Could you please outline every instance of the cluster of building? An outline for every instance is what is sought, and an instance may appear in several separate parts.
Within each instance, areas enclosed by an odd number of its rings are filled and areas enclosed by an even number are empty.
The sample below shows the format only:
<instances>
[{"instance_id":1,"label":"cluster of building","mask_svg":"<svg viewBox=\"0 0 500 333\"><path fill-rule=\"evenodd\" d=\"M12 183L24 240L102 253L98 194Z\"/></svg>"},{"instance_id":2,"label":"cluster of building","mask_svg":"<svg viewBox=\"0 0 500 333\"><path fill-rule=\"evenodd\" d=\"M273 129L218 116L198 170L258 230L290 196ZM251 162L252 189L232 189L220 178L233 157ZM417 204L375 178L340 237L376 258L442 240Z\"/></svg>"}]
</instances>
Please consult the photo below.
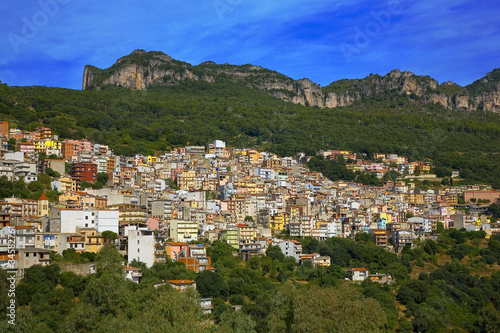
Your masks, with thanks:
<instances>
[{"instance_id":1,"label":"cluster of building","mask_svg":"<svg viewBox=\"0 0 500 333\"><path fill-rule=\"evenodd\" d=\"M326 150L327 151L319 150L318 155L323 156L327 161L341 157L347 161L347 168L356 171L375 173L379 179L382 179L385 173L392 171L401 174L406 174L410 175L419 174L429 174L432 166L430 162L417 161L409 162L407 157L394 154L387 154L375 153L371 156L371 160L366 159L359 159L357 155L350 151Z\"/></svg>"},{"instance_id":2,"label":"cluster of building","mask_svg":"<svg viewBox=\"0 0 500 333\"><path fill-rule=\"evenodd\" d=\"M0 265L22 275L24 269L34 264L48 264L50 251L61 253L69 248L79 252L98 252L105 243L113 243L129 259L144 262L147 266L172 260L183 262L188 269L197 272L213 269L202 240L227 242L244 259L264 254L269 245L278 245L285 255L294 257L298 262L310 261L315 265L330 265L330 258L314 254L304 255L296 237L311 237L322 240L332 237L354 238L359 233L370 233L377 246L397 250L406 245L412 246L415 239L428 237L441 222L445 228L465 228L469 230L485 230L488 235L500 232L500 227L481 214L487 209L486 201L493 202L500 198L500 193L485 186L448 186L436 191L414 188L412 183L388 181L377 187L339 181L333 182L323 177L321 173L309 171L298 159L250 149L227 148L224 142L217 140L204 146L187 146L156 156L116 156L108 147L83 140L65 140L55 149L48 150L50 140L59 143L48 128L40 128L30 134L24 133L18 144L33 143L33 151L2 152L1 169L12 167L9 180L24 179L27 183L49 168L61 174L51 183L60 193L58 202L50 203L43 194L38 200L6 198L0 202ZM415 171L427 164L409 164L406 158L395 155L380 155L377 159L385 160ZM101 189L81 188L82 181L95 182L99 173L107 173L108 184ZM342 155L357 163L355 155L348 151L318 152L327 158ZM12 242L12 234L15 239L15 267L10 267L8 247ZM45 154L53 158L41 160L38 147L45 147ZM29 174L16 172L21 167L30 169ZM467 201L465 205L458 204L459 195ZM132 266L129 274L139 277ZM474 198L481 198L482 204L478 204ZM72 166L67 173L67 163Z\"/></svg>"}]
</instances>

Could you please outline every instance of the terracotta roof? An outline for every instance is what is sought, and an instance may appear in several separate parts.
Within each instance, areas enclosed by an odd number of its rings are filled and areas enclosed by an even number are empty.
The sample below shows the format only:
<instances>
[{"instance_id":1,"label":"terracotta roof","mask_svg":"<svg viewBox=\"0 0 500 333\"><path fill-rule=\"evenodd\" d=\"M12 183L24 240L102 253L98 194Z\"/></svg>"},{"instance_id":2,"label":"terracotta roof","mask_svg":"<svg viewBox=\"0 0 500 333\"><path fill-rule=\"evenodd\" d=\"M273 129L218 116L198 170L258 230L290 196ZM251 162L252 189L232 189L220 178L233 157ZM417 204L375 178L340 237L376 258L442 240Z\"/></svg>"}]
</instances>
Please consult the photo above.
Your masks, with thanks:
<instances>
[{"instance_id":1,"label":"terracotta roof","mask_svg":"<svg viewBox=\"0 0 500 333\"><path fill-rule=\"evenodd\" d=\"M195 281L189 280L167 280L166 282L173 284L191 284L195 283Z\"/></svg>"},{"instance_id":2,"label":"terracotta roof","mask_svg":"<svg viewBox=\"0 0 500 333\"><path fill-rule=\"evenodd\" d=\"M44 193L42 193L42 194L38 200L47 200L48 202L48 199Z\"/></svg>"},{"instance_id":3,"label":"terracotta roof","mask_svg":"<svg viewBox=\"0 0 500 333\"><path fill-rule=\"evenodd\" d=\"M140 268L134 267L127 264L128 265L126 265L122 267L126 270L140 270Z\"/></svg>"}]
</instances>

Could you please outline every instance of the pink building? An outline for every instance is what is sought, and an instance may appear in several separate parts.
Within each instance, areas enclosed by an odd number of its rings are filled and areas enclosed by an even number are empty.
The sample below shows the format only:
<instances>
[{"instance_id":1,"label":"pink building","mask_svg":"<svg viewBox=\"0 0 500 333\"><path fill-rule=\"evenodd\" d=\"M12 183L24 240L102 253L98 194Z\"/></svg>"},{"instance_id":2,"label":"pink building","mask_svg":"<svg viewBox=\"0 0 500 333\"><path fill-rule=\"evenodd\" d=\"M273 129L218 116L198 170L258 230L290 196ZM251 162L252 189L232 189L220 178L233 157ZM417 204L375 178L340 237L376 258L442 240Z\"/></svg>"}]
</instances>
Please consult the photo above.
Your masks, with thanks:
<instances>
[{"instance_id":1,"label":"pink building","mask_svg":"<svg viewBox=\"0 0 500 333\"><path fill-rule=\"evenodd\" d=\"M20 145L19 146L20 152L29 153L33 153L35 152L34 145L32 142L22 142L18 144Z\"/></svg>"},{"instance_id":2,"label":"pink building","mask_svg":"<svg viewBox=\"0 0 500 333\"><path fill-rule=\"evenodd\" d=\"M163 223L161 223L158 219L150 217L151 218L148 218L146 222L148 230L163 230Z\"/></svg>"},{"instance_id":3,"label":"pink building","mask_svg":"<svg viewBox=\"0 0 500 333\"><path fill-rule=\"evenodd\" d=\"M167 242L165 246L165 251L167 255L168 255L170 259L175 260L180 257L186 257L188 254L188 244L184 242Z\"/></svg>"}]
</instances>

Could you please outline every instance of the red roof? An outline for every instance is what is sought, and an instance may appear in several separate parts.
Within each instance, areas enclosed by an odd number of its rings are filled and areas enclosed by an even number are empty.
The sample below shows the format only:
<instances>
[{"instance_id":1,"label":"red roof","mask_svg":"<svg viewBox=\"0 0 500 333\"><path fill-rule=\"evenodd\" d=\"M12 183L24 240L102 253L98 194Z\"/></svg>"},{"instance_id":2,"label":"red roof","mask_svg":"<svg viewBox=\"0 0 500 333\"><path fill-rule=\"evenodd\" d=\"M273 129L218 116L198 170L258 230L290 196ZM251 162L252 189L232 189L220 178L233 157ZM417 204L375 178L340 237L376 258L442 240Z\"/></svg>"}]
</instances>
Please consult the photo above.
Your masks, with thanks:
<instances>
[{"instance_id":1,"label":"red roof","mask_svg":"<svg viewBox=\"0 0 500 333\"><path fill-rule=\"evenodd\" d=\"M124 270L140 270L140 268L135 267L131 266L128 264L124 266L123 265Z\"/></svg>"},{"instance_id":2,"label":"red roof","mask_svg":"<svg viewBox=\"0 0 500 333\"><path fill-rule=\"evenodd\" d=\"M173 284L192 284L196 281L188 280L167 280L166 282Z\"/></svg>"},{"instance_id":3,"label":"red roof","mask_svg":"<svg viewBox=\"0 0 500 333\"><path fill-rule=\"evenodd\" d=\"M38 200L44 200L48 201L48 199L44 193L42 193L42 194Z\"/></svg>"}]
</instances>

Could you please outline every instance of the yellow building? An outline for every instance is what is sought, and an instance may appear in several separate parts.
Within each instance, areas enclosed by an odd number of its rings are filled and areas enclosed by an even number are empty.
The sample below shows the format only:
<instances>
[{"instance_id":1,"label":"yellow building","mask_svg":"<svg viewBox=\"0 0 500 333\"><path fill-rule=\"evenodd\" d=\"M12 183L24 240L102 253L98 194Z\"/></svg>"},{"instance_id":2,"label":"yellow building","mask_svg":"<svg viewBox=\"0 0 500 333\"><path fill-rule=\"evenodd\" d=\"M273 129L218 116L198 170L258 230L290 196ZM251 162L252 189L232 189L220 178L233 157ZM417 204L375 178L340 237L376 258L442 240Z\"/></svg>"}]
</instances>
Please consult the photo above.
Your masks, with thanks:
<instances>
[{"instance_id":1,"label":"yellow building","mask_svg":"<svg viewBox=\"0 0 500 333\"><path fill-rule=\"evenodd\" d=\"M47 216L48 216L49 212L49 203L48 199L43 192L41 196L38 200L38 217Z\"/></svg>"},{"instance_id":2,"label":"yellow building","mask_svg":"<svg viewBox=\"0 0 500 333\"><path fill-rule=\"evenodd\" d=\"M244 224L238 224L238 239L239 243L253 242L256 238L256 231L254 227Z\"/></svg>"},{"instance_id":3,"label":"yellow building","mask_svg":"<svg viewBox=\"0 0 500 333\"><path fill-rule=\"evenodd\" d=\"M142 208L138 205L132 204L117 204L113 205L109 205L107 209L118 210L119 212L119 226L130 225L135 225L141 227L146 226L147 214L147 209Z\"/></svg>"},{"instance_id":4,"label":"yellow building","mask_svg":"<svg viewBox=\"0 0 500 333\"><path fill-rule=\"evenodd\" d=\"M79 183L74 179L70 177L62 177L58 179L61 185L60 191L64 193L65 192L71 191L75 192L80 190L81 189Z\"/></svg>"},{"instance_id":5,"label":"yellow building","mask_svg":"<svg viewBox=\"0 0 500 333\"><path fill-rule=\"evenodd\" d=\"M392 215L385 212L379 212L377 215L377 220L380 220L385 219L386 223L386 224L391 223L392 223Z\"/></svg>"},{"instance_id":6,"label":"yellow building","mask_svg":"<svg viewBox=\"0 0 500 333\"><path fill-rule=\"evenodd\" d=\"M181 190L187 190L185 191L195 190L195 183L196 173L193 169L189 171L185 171L178 175L177 181L178 185Z\"/></svg>"},{"instance_id":7,"label":"yellow building","mask_svg":"<svg viewBox=\"0 0 500 333\"><path fill-rule=\"evenodd\" d=\"M84 236L85 244L85 251L88 252L98 253L101 249L105 242L104 237L102 237L101 233L97 232L97 230L93 228L83 228L78 232Z\"/></svg>"},{"instance_id":8,"label":"yellow building","mask_svg":"<svg viewBox=\"0 0 500 333\"><path fill-rule=\"evenodd\" d=\"M278 233L284 230L285 226L289 221L289 215L286 213L281 212L283 213L278 213L272 216L271 219L270 225L272 230Z\"/></svg>"}]
</instances>

